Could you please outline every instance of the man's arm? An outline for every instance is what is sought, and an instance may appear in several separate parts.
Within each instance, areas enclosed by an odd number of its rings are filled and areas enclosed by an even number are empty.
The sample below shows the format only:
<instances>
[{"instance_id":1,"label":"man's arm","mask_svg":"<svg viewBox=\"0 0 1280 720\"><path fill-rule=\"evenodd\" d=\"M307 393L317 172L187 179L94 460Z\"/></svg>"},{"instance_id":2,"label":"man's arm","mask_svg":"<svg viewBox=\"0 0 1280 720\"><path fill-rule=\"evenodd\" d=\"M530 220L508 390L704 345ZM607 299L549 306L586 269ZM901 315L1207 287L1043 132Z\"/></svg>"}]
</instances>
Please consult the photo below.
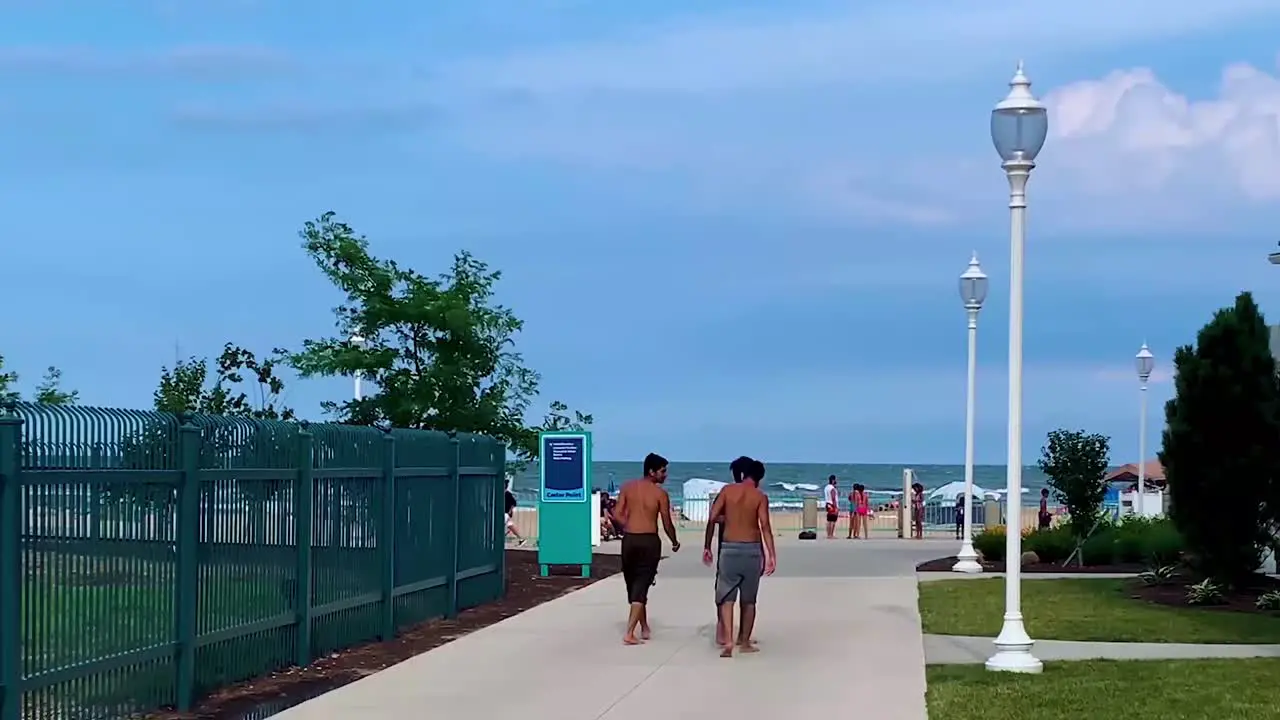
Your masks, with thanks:
<instances>
[{"instance_id":1,"label":"man's arm","mask_svg":"<svg viewBox=\"0 0 1280 720\"><path fill-rule=\"evenodd\" d=\"M629 509L628 504L629 487L624 484L620 492L613 511L614 517L625 527L627 523Z\"/></svg>"},{"instance_id":2,"label":"man's arm","mask_svg":"<svg viewBox=\"0 0 1280 720\"><path fill-rule=\"evenodd\" d=\"M674 548L678 548L679 542L677 538L676 531L672 517L669 496L665 490L659 488L659 507L664 529Z\"/></svg>"},{"instance_id":3,"label":"man's arm","mask_svg":"<svg viewBox=\"0 0 1280 720\"><path fill-rule=\"evenodd\" d=\"M704 545L704 550L710 550L712 545L717 522L724 512L724 500L722 494L717 494L716 499L710 508L705 530Z\"/></svg>"},{"instance_id":4,"label":"man's arm","mask_svg":"<svg viewBox=\"0 0 1280 720\"><path fill-rule=\"evenodd\" d=\"M758 511L758 520L762 538L765 547L766 557L766 564L776 563L776 551L774 538L769 511L769 500L767 494L761 493L761 500Z\"/></svg>"}]
</instances>

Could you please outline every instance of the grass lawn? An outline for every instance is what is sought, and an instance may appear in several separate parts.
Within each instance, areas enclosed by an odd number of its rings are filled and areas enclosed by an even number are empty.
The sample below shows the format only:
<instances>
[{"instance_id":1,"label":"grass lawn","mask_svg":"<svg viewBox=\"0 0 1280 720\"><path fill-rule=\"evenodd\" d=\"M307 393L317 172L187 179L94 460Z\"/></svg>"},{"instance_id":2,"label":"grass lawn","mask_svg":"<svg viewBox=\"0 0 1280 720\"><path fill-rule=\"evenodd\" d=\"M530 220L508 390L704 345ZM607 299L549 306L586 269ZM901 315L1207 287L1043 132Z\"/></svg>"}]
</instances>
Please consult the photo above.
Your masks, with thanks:
<instances>
[{"instance_id":1,"label":"grass lawn","mask_svg":"<svg viewBox=\"0 0 1280 720\"><path fill-rule=\"evenodd\" d=\"M1022 582L1022 607L1028 634L1035 639L1098 641L1216 643L1280 643L1280 618L1248 613L1162 606L1133 599L1125 592L1125 581L1112 579L1065 579L1057 580L1032 580ZM930 581L919 584L919 608L925 633L995 637L999 633L1004 604L1004 582L1001 578L974 580Z\"/></svg>"},{"instance_id":2,"label":"grass lawn","mask_svg":"<svg viewBox=\"0 0 1280 720\"><path fill-rule=\"evenodd\" d=\"M936 665L927 667L928 688L927 697L929 720L1012 720L1016 718L1059 720L1086 718L1093 720L1162 720L1218 718L1277 718L1276 678L1280 676L1280 658L1254 659L1166 661L1088 661L1047 664L1043 675L1022 675L988 672L981 666ZM1036 581L1028 584L1053 584L1059 581Z\"/></svg>"}]
</instances>

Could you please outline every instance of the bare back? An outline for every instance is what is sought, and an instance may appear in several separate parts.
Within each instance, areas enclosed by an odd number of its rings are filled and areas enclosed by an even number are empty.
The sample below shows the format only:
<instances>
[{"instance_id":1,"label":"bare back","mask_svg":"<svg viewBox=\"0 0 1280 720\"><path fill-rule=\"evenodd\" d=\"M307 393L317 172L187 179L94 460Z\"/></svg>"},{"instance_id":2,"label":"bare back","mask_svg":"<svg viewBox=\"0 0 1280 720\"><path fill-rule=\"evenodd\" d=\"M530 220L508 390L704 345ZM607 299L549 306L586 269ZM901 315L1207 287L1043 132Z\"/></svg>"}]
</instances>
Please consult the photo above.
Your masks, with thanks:
<instances>
[{"instance_id":1,"label":"bare back","mask_svg":"<svg viewBox=\"0 0 1280 720\"><path fill-rule=\"evenodd\" d=\"M722 514L724 521L721 537L724 542L760 542L762 538L762 526L767 527L769 523L767 497L750 483L739 483L722 488L717 498L716 505L721 507L712 510L714 514Z\"/></svg>"},{"instance_id":2,"label":"bare back","mask_svg":"<svg viewBox=\"0 0 1280 720\"><path fill-rule=\"evenodd\" d=\"M623 485L615 509L615 515L624 524L625 532L632 534L657 534L660 520L666 525L670 523L670 506L669 497L665 490L656 483L646 479L636 479Z\"/></svg>"}]
</instances>

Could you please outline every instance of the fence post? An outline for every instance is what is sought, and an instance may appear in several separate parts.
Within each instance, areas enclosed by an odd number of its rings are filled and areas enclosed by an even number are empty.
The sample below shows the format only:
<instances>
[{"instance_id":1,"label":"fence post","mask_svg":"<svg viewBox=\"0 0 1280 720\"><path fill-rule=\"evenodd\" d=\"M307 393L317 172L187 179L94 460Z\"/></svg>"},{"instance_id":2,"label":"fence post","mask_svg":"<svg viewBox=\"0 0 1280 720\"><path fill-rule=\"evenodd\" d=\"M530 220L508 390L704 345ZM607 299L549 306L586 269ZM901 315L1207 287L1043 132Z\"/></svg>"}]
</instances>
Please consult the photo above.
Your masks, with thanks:
<instances>
[{"instance_id":1,"label":"fence post","mask_svg":"<svg viewBox=\"0 0 1280 720\"><path fill-rule=\"evenodd\" d=\"M89 536L92 541L101 539L102 512L103 496L101 485L97 483L92 483L89 489ZM102 469L104 465L102 447L102 443L96 441L91 448L90 459L90 468L96 470Z\"/></svg>"},{"instance_id":2,"label":"fence post","mask_svg":"<svg viewBox=\"0 0 1280 720\"><path fill-rule=\"evenodd\" d=\"M188 415L184 412L179 418L179 458L181 474L177 495L177 523L176 528L177 564L174 613L177 644L175 705L180 712L190 711L194 700L195 674L195 650L197 630L198 594L198 546L200 514L200 472L202 443L201 430L192 424Z\"/></svg>"},{"instance_id":3,"label":"fence post","mask_svg":"<svg viewBox=\"0 0 1280 720\"><path fill-rule=\"evenodd\" d=\"M21 627L21 595L24 582L21 565L21 534L25 522L21 515L20 475L21 461L21 432L23 421L6 410L0 417L0 576L3 580L0 584L0 720L19 720L21 712L21 698L22 664L20 639Z\"/></svg>"},{"instance_id":4,"label":"fence post","mask_svg":"<svg viewBox=\"0 0 1280 720\"><path fill-rule=\"evenodd\" d=\"M299 667L306 667L311 661L312 629L313 622L312 603L313 566L312 561L313 523L313 492L314 439L305 422L299 436L297 464L298 469L293 490L296 556L294 599L296 624L296 638L295 661Z\"/></svg>"},{"instance_id":5,"label":"fence post","mask_svg":"<svg viewBox=\"0 0 1280 720\"><path fill-rule=\"evenodd\" d=\"M453 528L451 544L451 563L447 589L448 594L446 614L447 618L455 618L458 612L458 581L461 528L461 485L460 442L455 432L450 432L450 478L452 505L451 523Z\"/></svg>"},{"instance_id":6,"label":"fence post","mask_svg":"<svg viewBox=\"0 0 1280 720\"><path fill-rule=\"evenodd\" d=\"M389 430L384 436L380 535L378 545L378 557L381 564L380 582L381 586L381 639L385 641L394 638L396 630L394 604L395 574L395 544L396 518L395 437Z\"/></svg>"},{"instance_id":7,"label":"fence post","mask_svg":"<svg viewBox=\"0 0 1280 720\"><path fill-rule=\"evenodd\" d=\"M494 507L491 516L495 518L496 533L495 546L496 561L499 571L499 586L497 599L505 597L507 593L506 554L506 539L505 506L507 445L491 439L495 446L492 461L495 474L494 487Z\"/></svg>"}]
</instances>

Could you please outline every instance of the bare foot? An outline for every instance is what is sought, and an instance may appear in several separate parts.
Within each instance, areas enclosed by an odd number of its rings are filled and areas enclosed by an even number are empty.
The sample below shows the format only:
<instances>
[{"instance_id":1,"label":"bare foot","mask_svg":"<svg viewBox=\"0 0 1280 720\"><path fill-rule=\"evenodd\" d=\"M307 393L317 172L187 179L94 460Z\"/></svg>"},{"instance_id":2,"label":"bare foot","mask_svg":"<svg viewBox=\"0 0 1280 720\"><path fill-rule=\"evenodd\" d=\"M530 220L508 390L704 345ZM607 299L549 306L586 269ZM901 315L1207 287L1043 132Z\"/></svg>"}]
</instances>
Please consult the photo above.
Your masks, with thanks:
<instances>
[{"instance_id":1,"label":"bare foot","mask_svg":"<svg viewBox=\"0 0 1280 720\"><path fill-rule=\"evenodd\" d=\"M637 639L632 634L628 634L623 637L622 641L624 645L632 645L632 646L641 644L641 641Z\"/></svg>"},{"instance_id":2,"label":"bare foot","mask_svg":"<svg viewBox=\"0 0 1280 720\"><path fill-rule=\"evenodd\" d=\"M745 642L740 642L738 645L739 650L743 653L755 653L759 652L759 648L751 641L747 641Z\"/></svg>"},{"instance_id":3,"label":"bare foot","mask_svg":"<svg viewBox=\"0 0 1280 720\"><path fill-rule=\"evenodd\" d=\"M642 641L647 641L651 639L651 632L650 628L646 626L641 628L640 637Z\"/></svg>"},{"instance_id":4,"label":"bare foot","mask_svg":"<svg viewBox=\"0 0 1280 720\"><path fill-rule=\"evenodd\" d=\"M727 644L723 646L720 655L721 658L731 658L733 651L733 644Z\"/></svg>"}]
</instances>

